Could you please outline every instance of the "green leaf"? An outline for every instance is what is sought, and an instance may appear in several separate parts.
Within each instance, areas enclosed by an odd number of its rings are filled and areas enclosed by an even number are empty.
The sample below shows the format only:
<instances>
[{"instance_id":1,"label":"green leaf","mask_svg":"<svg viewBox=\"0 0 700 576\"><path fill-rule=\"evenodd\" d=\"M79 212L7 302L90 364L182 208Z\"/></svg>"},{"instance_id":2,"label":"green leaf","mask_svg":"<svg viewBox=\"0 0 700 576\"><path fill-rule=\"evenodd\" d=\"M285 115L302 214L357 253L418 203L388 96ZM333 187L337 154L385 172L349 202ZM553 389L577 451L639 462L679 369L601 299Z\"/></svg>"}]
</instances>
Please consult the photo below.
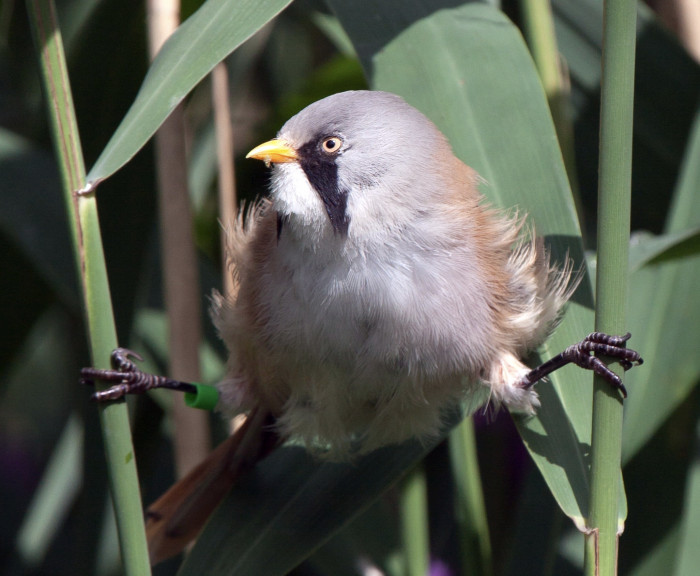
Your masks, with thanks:
<instances>
[{"instance_id":1,"label":"green leaf","mask_svg":"<svg viewBox=\"0 0 700 576\"><path fill-rule=\"evenodd\" d=\"M674 576L691 576L695 573L700 562L700 549L697 545L700 540L700 421L696 425L695 446L695 455L689 471L688 483L686 489L686 495L680 534L681 544L679 551L678 563Z\"/></svg>"},{"instance_id":2,"label":"green leaf","mask_svg":"<svg viewBox=\"0 0 700 576\"><path fill-rule=\"evenodd\" d=\"M630 396L626 402L623 432L623 461L628 461L687 396L700 378L700 329L700 308L697 304L697 291L700 284L700 256L697 251L682 258L657 263L656 258L633 274L630 286L630 329L641 338L635 341L635 346L648 361L641 369L632 371L628 378ZM700 161L700 112L693 125L692 136L686 154L666 232L668 238L682 239L688 230L688 242L693 240L693 232L700 223ZM654 250L663 238L649 240ZM651 253L643 243L638 251Z\"/></svg>"},{"instance_id":3,"label":"green leaf","mask_svg":"<svg viewBox=\"0 0 700 576\"><path fill-rule=\"evenodd\" d=\"M700 254L700 230L697 226L686 230L657 236L641 233L635 234L632 239L632 244L630 248L630 273L635 271L646 265L655 264Z\"/></svg>"},{"instance_id":4,"label":"green leaf","mask_svg":"<svg viewBox=\"0 0 700 576\"><path fill-rule=\"evenodd\" d=\"M358 576L358 567L361 573L372 574L373 567L386 576L405 576L401 554L399 529L395 507L395 498L381 498L345 527L328 542L322 546L306 561L311 567L312 573L339 576ZM393 496L394 490L390 490Z\"/></svg>"},{"instance_id":5,"label":"green leaf","mask_svg":"<svg viewBox=\"0 0 700 576\"><path fill-rule=\"evenodd\" d=\"M132 106L87 176L88 186L94 186L118 170L139 151L178 104L214 66L284 9L292 0L209 0L169 38L155 59Z\"/></svg>"},{"instance_id":6,"label":"green leaf","mask_svg":"<svg viewBox=\"0 0 700 576\"><path fill-rule=\"evenodd\" d=\"M302 448L286 447L276 451L241 481L214 513L180 571L181 576L200 575L285 575L354 517L359 514L425 456L432 446L422 446L414 441L399 446L380 449L350 464L318 462Z\"/></svg>"}]
</instances>

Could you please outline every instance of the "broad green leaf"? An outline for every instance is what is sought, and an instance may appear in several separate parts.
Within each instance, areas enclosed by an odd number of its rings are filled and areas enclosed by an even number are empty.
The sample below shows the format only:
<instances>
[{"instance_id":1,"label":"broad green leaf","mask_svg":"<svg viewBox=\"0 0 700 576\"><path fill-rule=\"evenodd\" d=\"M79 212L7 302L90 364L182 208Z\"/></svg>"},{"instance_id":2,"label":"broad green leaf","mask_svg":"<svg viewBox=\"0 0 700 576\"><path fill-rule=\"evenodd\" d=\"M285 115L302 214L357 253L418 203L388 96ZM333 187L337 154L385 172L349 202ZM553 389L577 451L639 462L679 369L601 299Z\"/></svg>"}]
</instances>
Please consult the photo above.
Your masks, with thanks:
<instances>
[{"instance_id":1,"label":"broad green leaf","mask_svg":"<svg viewBox=\"0 0 700 576\"><path fill-rule=\"evenodd\" d=\"M700 540L700 422L696 428L694 457L690 469L686 491L685 503L681 525L681 532L680 536L681 544L679 550L678 564L674 576L691 576L696 573L700 562L700 548L697 544Z\"/></svg>"},{"instance_id":2,"label":"broad green leaf","mask_svg":"<svg viewBox=\"0 0 700 576\"><path fill-rule=\"evenodd\" d=\"M505 17L487 5L469 4L458 9L437 11L429 18L420 21L408 14L391 17L392 3L382 3L381 16L372 28L367 21L348 31L375 88L396 92L429 116L448 137L457 155L486 178L481 190L493 204L529 213L538 233L546 237L555 261L562 261L567 251L579 267L583 265L581 240L575 210L547 104L533 64L517 30ZM591 377L580 370L568 368L553 376L554 388L548 384L538 384L542 406L536 419L515 418L524 440L561 508L582 529L588 503L587 452L590 439L591 403ZM548 359L593 330L592 299L589 280L585 277L562 324L539 352ZM336 1L332 4L341 20L355 8Z\"/></svg>"},{"instance_id":3,"label":"broad green leaf","mask_svg":"<svg viewBox=\"0 0 700 576\"><path fill-rule=\"evenodd\" d=\"M395 509L395 500L391 497L379 499L364 512L351 522L329 541L318 549L307 561L318 574L326 574L336 576L358 576L358 567L362 568L364 574L371 574L373 566L383 570L384 576L405 576L402 562L398 521Z\"/></svg>"},{"instance_id":4,"label":"broad green leaf","mask_svg":"<svg viewBox=\"0 0 700 576\"><path fill-rule=\"evenodd\" d=\"M700 255L696 252L685 257L658 263L651 262L636 272L631 279L630 308L630 329L641 338L635 341L635 346L648 361L643 368L629 374L630 396L626 402L623 432L623 460L628 461L687 396L700 378L700 308L697 295L700 284ZM676 238L700 225L700 161L700 112L693 126L692 137L685 155L683 168L666 230L668 237Z\"/></svg>"},{"instance_id":5,"label":"broad green leaf","mask_svg":"<svg viewBox=\"0 0 700 576\"><path fill-rule=\"evenodd\" d=\"M353 518L362 512L379 496L424 457L433 446L422 446L415 442L409 442L400 446L380 449L350 464L319 462L299 447L285 447L278 450L260 464L236 486L213 515L179 573L183 576L206 574L211 575L285 575Z\"/></svg>"},{"instance_id":6,"label":"broad green leaf","mask_svg":"<svg viewBox=\"0 0 700 576\"><path fill-rule=\"evenodd\" d=\"M213 67L285 8L292 0L208 0L168 39L150 67L134 103L87 176L88 185L95 185L111 175L132 158L151 137L162 123L180 102Z\"/></svg>"},{"instance_id":7,"label":"broad green leaf","mask_svg":"<svg viewBox=\"0 0 700 576\"><path fill-rule=\"evenodd\" d=\"M342 55L350 57L356 56L355 50L350 39L338 20L332 16L321 12L317 12L312 15L312 19L315 25L324 32L324 33L339 51Z\"/></svg>"},{"instance_id":8,"label":"broad green leaf","mask_svg":"<svg viewBox=\"0 0 700 576\"><path fill-rule=\"evenodd\" d=\"M535 71L518 31L499 12L488 6L472 4L449 10L437 10L433 3L373 2L330 2L356 48L376 87L398 92L429 115L449 136L457 152L489 181L483 188L494 203L530 211L540 232L548 238L555 259L562 260L567 250L582 266L582 251L576 218L546 102ZM381 450L349 465L317 463L298 449L288 448L270 457L239 490L235 489L209 522L181 573L235 574L285 574L414 465L427 451L412 444ZM553 385L539 385L543 405L538 418L518 421L523 435L561 507L582 526L588 501L586 449L590 438L591 377L578 369L566 369ZM569 314L542 352L547 358L582 337L592 329L590 284L585 280L571 305Z\"/></svg>"},{"instance_id":9,"label":"broad green leaf","mask_svg":"<svg viewBox=\"0 0 700 576\"><path fill-rule=\"evenodd\" d=\"M339 576L356 576L360 574L375 574L385 576L404 576L403 564L400 550L396 549L386 557L385 563L375 560L375 558L383 559L380 554L365 554L366 544L370 542L379 543L386 539L387 534L378 530L376 526L368 524L369 530L362 535L359 543L346 537L344 529L329 542L313 553L311 557L305 560L304 567L311 574L315 574ZM368 512L364 512L358 519L362 519ZM394 512L385 510L385 516Z\"/></svg>"},{"instance_id":10,"label":"broad green leaf","mask_svg":"<svg viewBox=\"0 0 700 576\"><path fill-rule=\"evenodd\" d=\"M666 234L656 237L649 234L640 233L633 236L630 248L630 272L635 272L643 266L692 256L700 253L700 228L694 227L684 231Z\"/></svg>"}]
</instances>

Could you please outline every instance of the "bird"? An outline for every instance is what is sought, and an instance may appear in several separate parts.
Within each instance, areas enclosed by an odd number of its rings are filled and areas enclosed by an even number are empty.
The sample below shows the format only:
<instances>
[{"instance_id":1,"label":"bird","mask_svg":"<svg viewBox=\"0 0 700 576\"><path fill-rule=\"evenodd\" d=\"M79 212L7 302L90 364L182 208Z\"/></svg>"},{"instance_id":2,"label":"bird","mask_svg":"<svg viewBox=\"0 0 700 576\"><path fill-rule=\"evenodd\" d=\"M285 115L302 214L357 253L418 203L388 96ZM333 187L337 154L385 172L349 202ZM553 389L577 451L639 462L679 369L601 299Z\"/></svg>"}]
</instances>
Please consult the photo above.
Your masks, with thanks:
<instances>
[{"instance_id":1,"label":"bird","mask_svg":"<svg viewBox=\"0 0 700 576\"><path fill-rule=\"evenodd\" d=\"M427 443L440 435L447 411L467 398L484 396L490 405L533 415L540 405L534 383L570 361L596 371L626 396L621 380L597 356L616 358L626 370L643 361L638 353L625 346L630 337L593 333L537 368L529 368L523 360L554 330L581 278L570 258L556 264L525 215L490 206L480 192L481 176L454 155L448 140L426 116L395 93L359 90L335 94L313 103L286 122L274 138L252 149L246 157L263 161L270 169L269 194L242 211L226 226L227 271L234 279L231 294L213 294L211 317L228 351L227 374L218 385L220 411L226 415L247 414L263 428L273 427L278 438L296 438L319 459L347 461L378 448L415 438ZM112 391L95 392L97 399L108 400L167 384L165 378L141 373L124 350L113 356L115 371L84 370L83 379L114 382ZM272 443L258 442L255 450L265 454Z\"/></svg>"}]
</instances>

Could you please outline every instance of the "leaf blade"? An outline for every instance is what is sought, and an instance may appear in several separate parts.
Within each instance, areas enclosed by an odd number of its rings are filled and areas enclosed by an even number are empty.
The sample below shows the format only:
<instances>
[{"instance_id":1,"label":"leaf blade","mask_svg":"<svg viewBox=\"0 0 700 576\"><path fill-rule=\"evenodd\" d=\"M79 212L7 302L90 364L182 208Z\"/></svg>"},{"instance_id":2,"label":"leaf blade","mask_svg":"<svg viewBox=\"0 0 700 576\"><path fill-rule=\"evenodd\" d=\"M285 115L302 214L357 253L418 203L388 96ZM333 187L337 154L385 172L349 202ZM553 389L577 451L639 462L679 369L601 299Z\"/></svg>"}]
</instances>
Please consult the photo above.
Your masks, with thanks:
<instances>
[{"instance_id":1,"label":"leaf blade","mask_svg":"<svg viewBox=\"0 0 700 576\"><path fill-rule=\"evenodd\" d=\"M131 107L87 176L88 186L94 186L114 173L130 160L151 137L176 106L214 66L278 14L292 1L290 0L208 0L169 38L153 62Z\"/></svg>"}]
</instances>

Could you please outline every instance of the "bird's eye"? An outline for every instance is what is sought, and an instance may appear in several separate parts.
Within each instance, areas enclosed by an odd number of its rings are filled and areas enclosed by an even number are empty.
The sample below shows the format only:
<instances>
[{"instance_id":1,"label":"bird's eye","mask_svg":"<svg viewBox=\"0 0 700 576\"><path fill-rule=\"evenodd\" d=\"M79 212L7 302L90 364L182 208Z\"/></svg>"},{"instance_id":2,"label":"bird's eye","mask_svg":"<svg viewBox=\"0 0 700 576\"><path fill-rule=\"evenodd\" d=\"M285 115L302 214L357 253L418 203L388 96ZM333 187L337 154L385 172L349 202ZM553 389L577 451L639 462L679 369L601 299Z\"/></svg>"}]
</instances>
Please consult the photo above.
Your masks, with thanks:
<instances>
[{"instance_id":1,"label":"bird's eye","mask_svg":"<svg viewBox=\"0 0 700 576\"><path fill-rule=\"evenodd\" d=\"M337 152L340 148L342 144L341 138L337 136L326 137L322 142L322 150L329 154L333 154Z\"/></svg>"}]
</instances>

